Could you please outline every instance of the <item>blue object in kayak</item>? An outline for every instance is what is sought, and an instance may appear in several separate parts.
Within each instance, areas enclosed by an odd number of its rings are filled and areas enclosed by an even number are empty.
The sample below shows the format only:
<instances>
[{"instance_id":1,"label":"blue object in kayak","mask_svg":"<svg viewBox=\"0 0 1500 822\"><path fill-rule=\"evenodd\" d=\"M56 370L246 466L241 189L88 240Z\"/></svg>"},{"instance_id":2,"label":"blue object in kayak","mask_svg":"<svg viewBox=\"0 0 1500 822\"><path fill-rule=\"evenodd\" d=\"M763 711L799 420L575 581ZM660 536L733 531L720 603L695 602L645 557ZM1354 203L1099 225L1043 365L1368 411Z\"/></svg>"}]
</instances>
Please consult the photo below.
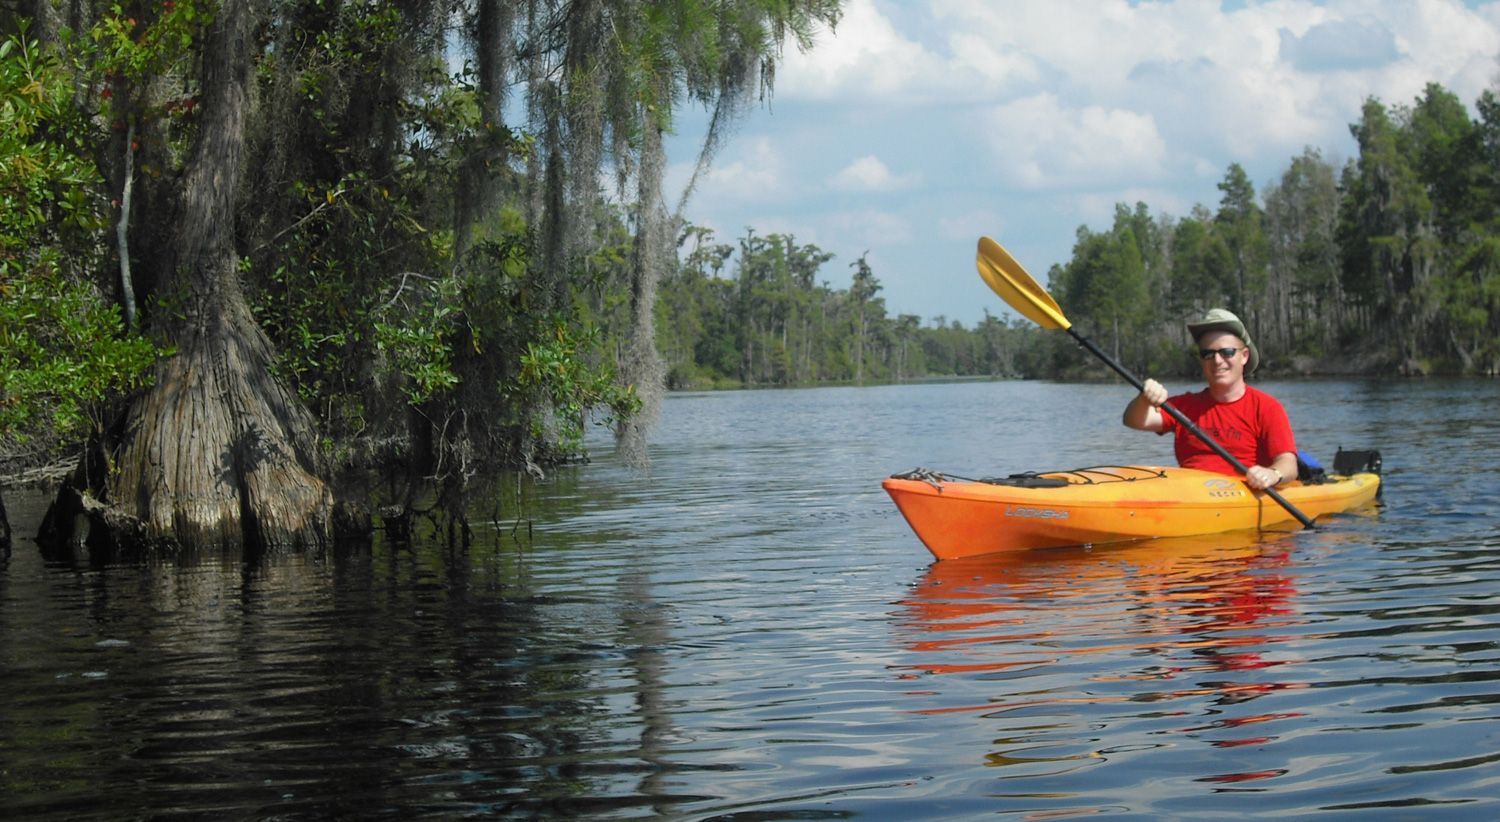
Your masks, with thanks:
<instances>
[{"instance_id":1,"label":"blue object in kayak","mask_svg":"<svg viewBox=\"0 0 1500 822\"><path fill-rule=\"evenodd\" d=\"M1325 479L1326 473L1320 462L1311 454L1299 450L1297 454L1298 468L1298 479L1307 484L1321 484Z\"/></svg>"}]
</instances>

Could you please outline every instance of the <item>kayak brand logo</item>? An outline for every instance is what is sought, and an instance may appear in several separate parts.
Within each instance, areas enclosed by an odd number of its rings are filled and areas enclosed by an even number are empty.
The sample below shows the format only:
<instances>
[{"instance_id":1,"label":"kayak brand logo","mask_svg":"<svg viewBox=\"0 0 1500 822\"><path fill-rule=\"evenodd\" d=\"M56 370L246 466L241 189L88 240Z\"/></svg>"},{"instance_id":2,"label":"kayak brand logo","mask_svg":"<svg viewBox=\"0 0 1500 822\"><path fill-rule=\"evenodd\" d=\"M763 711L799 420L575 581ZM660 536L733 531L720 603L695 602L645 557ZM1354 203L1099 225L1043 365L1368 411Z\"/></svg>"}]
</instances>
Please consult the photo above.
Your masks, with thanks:
<instances>
[{"instance_id":1,"label":"kayak brand logo","mask_svg":"<svg viewBox=\"0 0 1500 822\"><path fill-rule=\"evenodd\" d=\"M1069 519L1069 512L1065 510L1038 508L1029 508L1008 506L1005 513L1006 517L1015 517L1045 519Z\"/></svg>"},{"instance_id":2,"label":"kayak brand logo","mask_svg":"<svg viewBox=\"0 0 1500 822\"><path fill-rule=\"evenodd\" d=\"M1208 496L1217 498L1236 497L1245 496L1245 492L1237 487L1238 482L1228 479L1212 479L1204 481L1204 486L1208 491Z\"/></svg>"}]
</instances>

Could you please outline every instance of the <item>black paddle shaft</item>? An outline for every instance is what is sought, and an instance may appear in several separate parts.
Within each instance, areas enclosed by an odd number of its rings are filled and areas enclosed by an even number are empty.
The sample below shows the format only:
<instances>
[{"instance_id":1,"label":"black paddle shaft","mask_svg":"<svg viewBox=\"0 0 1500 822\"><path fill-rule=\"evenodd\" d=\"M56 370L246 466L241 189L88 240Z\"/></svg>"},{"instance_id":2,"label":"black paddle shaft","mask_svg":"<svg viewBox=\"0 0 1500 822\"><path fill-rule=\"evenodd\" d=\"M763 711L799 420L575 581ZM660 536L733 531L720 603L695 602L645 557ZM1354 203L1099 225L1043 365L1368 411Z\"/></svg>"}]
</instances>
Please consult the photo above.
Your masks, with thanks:
<instances>
[{"instance_id":1,"label":"black paddle shaft","mask_svg":"<svg viewBox=\"0 0 1500 822\"><path fill-rule=\"evenodd\" d=\"M1200 440L1242 474L1249 475L1245 465L1169 403L1160 406L1181 426ZM1079 344L1101 359L1139 391L1143 390L1144 383L1093 343L1070 326L1066 330ZM1262 490L1299 521L1307 529L1315 528L1313 521L1288 501L1271 486Z\"/></svg>"}]
</instances>

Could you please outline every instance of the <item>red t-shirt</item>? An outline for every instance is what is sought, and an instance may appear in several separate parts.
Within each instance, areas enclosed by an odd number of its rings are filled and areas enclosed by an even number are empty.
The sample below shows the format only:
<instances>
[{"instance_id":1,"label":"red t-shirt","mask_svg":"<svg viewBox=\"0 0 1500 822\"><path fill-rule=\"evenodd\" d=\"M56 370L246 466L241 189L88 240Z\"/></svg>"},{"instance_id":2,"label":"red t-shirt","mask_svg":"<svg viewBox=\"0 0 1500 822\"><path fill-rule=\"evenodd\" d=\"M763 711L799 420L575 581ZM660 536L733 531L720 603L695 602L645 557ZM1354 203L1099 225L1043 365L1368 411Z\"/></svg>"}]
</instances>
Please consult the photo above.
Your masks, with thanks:
<instances>
[{"instance_id":1,"label":"red t-shirt","mask_svg":"<svg viewBox=\"0 0 1500 822\"><path fill-rule=\"evenodd\" d=\"M1269 465L1278 454L1297 451L1288 417L1282 405L1273 397L1247 385L1245 394L1237 400L1227 403L1216 402L1207 389L1200 392L1183 394L1170 398L1169 403L1215 440L1246 466ZM1175 432L1175 455L1181 466L1232 475L1239 473L1197 437L1181 427L1173 417L1163 411L1164 433Z\"/></svg>"}]
</instances>

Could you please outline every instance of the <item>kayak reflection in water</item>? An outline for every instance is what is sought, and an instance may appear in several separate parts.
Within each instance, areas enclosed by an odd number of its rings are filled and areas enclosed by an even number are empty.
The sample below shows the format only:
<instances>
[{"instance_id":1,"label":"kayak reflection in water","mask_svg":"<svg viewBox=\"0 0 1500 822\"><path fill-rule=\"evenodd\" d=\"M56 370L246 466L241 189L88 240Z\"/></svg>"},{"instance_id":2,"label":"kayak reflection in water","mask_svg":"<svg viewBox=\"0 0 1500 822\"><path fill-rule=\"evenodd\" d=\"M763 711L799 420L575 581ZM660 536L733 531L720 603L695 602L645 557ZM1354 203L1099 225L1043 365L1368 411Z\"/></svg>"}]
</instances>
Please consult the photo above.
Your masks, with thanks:
<instances>
[{"instance_id":1,"label":"kayak reflection in water","mask_svg":"<svg viewBox=\"0 0 1500 822\"><path fill-rule=\"evenodd\" d=\"M1295 439L1286 412L1276 399L1244 382L1247 374L1253 373L1259 361L1259 353L1239 317L1224 309L1214 308L1201 319L1186 326L1196 342L1207 387L1204 391L1179 394L1169 399L1167 389L1154 379L1145 379L1141 393L1126 407L1122 420L1127 427L1164 434L1175 433L1175 454L1180 466L1232 475L1239 473L1230 464L1160 409L1167 401L1247 467L1246 482L1253 489L1262 490L1298 477Z\"/></svg>"},{"instance_id":2,"label":"kayak reflection in water","mask_svg":"<svg viewBox=\"0 0 1500 822\"><path fill-rule=\"evenodd\" d=\"M1208 698L1223 707L1277 691L1307 688L1306 683L1270 671L1300 661L1285 653L1271 654L1280 634L1306 622L1296 605L1296 578L1288 538L1246 531L1237 535L1166 538L1103 548L1066 548L997 553L933 563L896 615L897 633L911 656L895 667L901 680L928 680L928 685L908 692L924 701L917 713L946 713L1031 708L1043 711L1048 704L1148 702L1155 705L1177 699ZM1058 688L1049 676L1074 676L1086 670L1088 684ZM970 679L973 685L942 686L930 678L944 674ZM1199 716L1199 712L1171 710L1160 717Z\"/></svg>"}]
</instances>

